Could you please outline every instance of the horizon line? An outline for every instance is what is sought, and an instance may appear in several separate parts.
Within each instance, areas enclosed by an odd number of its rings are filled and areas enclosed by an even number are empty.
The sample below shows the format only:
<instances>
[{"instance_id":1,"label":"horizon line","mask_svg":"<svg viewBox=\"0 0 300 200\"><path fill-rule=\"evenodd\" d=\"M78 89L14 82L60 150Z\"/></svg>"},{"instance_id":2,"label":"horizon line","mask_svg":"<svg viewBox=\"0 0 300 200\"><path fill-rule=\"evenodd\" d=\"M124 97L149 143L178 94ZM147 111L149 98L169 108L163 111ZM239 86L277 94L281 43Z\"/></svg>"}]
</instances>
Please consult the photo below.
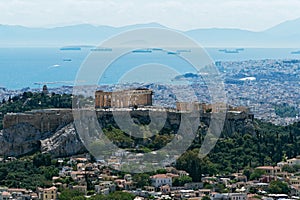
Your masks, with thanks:
<instances>
[{"instance_id":1,"label":"horizon line","mask_svg":"<svg viewBox=\"0 0 300 200\"><path fill-rule=\"evenodd\" d=\"M300 20L300 17L299 17L292 19L283 21L271 26L265 28L261 30L256 30L245 28L234 27L230 26L226 27L218 27L214 26L210 27L197 27L189 29L184 29L172 28L169 26L162 23L157 22L153 21L142 23L134 23L118 26L103 24L83 23L67 23L64 25L57 24L49 25L31 26L19 24L8 24L0 23L0 27L3 26L11 26L28 28L35 29L52 29L69 27L76 26L86 25L97 28L100 27L108 27L118 29L120 29L132 26L138 26L149 25L149 29L152 26L150 25L161 26L162 28L166 28L175 30L183 32L187 32L197 30L206 30L217 29L238 30L247 31L251 32L258 33L266 31L284 23L293 21Z\"/></svg>"}]
</instances>

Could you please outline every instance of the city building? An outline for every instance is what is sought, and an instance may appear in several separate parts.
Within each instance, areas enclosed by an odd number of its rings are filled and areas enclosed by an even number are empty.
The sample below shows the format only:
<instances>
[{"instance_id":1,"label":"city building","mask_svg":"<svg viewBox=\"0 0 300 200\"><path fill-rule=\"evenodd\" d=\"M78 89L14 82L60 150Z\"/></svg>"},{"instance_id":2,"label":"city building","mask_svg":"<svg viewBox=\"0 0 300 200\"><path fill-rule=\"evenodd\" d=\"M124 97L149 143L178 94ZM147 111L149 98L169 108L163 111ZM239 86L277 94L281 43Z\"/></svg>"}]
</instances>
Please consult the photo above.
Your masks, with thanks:
<instances>
[{"instance_id":1,"label":"city building","mask_svg":"<svg viewBox=\"0 0 300 200\"><path fill-rule=\"evenodd\" d=\"M222 193L220 194L212 194L211 196L211 200L247 200L247 194L245 193Z\"/></svg>"},{"instance_id":2,"label":"city building","mask_svg":"<svg viewBox=\"0 0 300 200\"><path fill-rule=\"evenodd\" d=\"M294 158L288 159L285 161L284 161L277 163L278 168L279 167L283 167L285 165L293 166L298 165L300 165L300 155L299 155Z\"/></svg>"},{"instance_id":3,"label":"city building","mask_svg":"<svg viewBox=\"0 0 300 200\"><path fill-rule=\"evenodd\" d=\"M0 199L3 200L8 200L12 199L12 195L8 192L4 191L1 193L0 194Z\"/></svg>"},{"instance_id":4,"label":"city building","mask_svg":"<svg viewBox=\"0 0 300 200\"><path fill-rule=\"evenodd\" d=\"M164 185L168 185L172 187L172 177L165 174L158 174L154 175L150 177L152 182L152 186L156 187L157 188Z\"/></svg>"},{"instance_id":5,"label":"city building","mask_svg":"<svg viewBox=\"0 0 300 200\"><path fill-rule=\"evenodd\" d=\"M95 190L96 194L106 194L106 195L112 192L115 192L116 190L116 186L113 181L101 181L99 185L95 185Z\"/></svg>"},{"instance_id":6,"label":"city building","mask_svg":"<svg viewBox=\"0 0 300 200\"><path fill-rule=\"evenodd\" d=\"M266 175L274 175L281 172L281 168L277 166L260 166L255 169L258 169L264 171Z\"/></svg>"},{"instance_id":7,"label":"city building","mask_svg":"<svg viewBox=\"0 0 300 200\"><path fill-rule=\"evenodd\" d=\"M300 177L298 176L294 176L289 178L289 183L292 185L300 185Z\"/></svg>"},{"instance_id":8,"label":"city building","mask_svg":"<svg viewBox=\"0 0 300 200\"><path fill-rule=\"evenodd\" d=\"M152 90L151 90L144 88L140 88L132 90L127 90L111 92L107 92L100 90L95 92L95 107L98 108L111 108L109 107L118 108L126 108L136 106L152 106L152 97L153 93Z\"/></svg>"},{"instance_id":9,"label":"city building","mask_svg":"<svg viewBox=\"0 0 300 200\"><path fill-rule=\"evenodd\" d=\"M289 159L288 158L287 163L289 166L300 165L300 156L298 156L295 158Z\"/></svg>"},{"instance_id":10,"label":"city building","mask_svg":"<svg viewBox=\"0 0 300 200\"><path fill-rule=\"evenodd\" d=\"M87 193L87 186L85 185L75 185L77 186L73 186L72 189L78 191L83 194L86 195Z\"/></svg>"},{"instance_id":11,"label":"city building","mask_svg":"<svg viewBox=\"0 0 300 200\"><path fill-rule=\"evenodd\" d=\"M36 189L38 190L38 195L39 199L44 200L56 200L57 198L57 188L55 187L51 187L49 188L40 188Z\"/></svg>"}]
</instances>

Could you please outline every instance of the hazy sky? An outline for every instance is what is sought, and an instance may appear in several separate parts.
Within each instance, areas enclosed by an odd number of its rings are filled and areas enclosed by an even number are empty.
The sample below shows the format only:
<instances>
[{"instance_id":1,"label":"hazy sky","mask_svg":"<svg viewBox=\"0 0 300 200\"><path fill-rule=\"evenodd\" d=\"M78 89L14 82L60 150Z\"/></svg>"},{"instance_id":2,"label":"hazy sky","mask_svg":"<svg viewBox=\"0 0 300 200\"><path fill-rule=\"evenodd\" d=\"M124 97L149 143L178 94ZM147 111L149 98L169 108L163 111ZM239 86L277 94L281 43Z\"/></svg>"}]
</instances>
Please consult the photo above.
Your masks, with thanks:
<instances>
[{"instance_id":1,"label":"hazy sky","mask_svg":"<svg viewBox=\"0 0 300 200\"><path fill-rule=\"evenodd\" d=\"M66 25L84 23L88 23L96 25L101 25L122 26L131 24L142 23L157 22L174 29L185 30L199 28L224 27L229 28L237 28L260 31L282 22L300 17L300 0L200 0L0 0L0 24L9 24L40 27L49 27Z\"/></svg>"}]
</instances>

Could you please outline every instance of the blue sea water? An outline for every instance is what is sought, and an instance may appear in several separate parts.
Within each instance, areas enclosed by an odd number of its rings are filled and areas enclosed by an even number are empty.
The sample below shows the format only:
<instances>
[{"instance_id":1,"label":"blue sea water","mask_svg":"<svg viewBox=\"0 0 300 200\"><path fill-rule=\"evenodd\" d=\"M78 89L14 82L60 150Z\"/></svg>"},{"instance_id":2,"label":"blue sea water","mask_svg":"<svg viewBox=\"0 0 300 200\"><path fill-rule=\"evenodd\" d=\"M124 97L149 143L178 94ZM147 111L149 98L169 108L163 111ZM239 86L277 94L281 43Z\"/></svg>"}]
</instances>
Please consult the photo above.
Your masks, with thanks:
<instances>
[{"instance_id":1,"label":"blue sea water","mask_svg":"<svg viewBox=\"0 0 300 200\"><path fill-rule=\"evenodd\" d=\"M21 89L26 87L37 88L43 84L47 84L51 87L66 85L72 85L75 79L78 70L85 59L90 54L90 49L86 48L82 48L80 51L76 50L72 51L72 50L61 51L60 48L0 48L0 87L4 87L10 89ZM273 59L300 59L300 54L291 54L292 51L296 51L300 49L293 49L279 48L275 49L259 48L246 48L238 53L225 53L216 48L209 48L205 50L214 61L235 61L250 60ZM133 53L115 63L116 67L112 68L111 72L107 72L104 82L109 83L114 81L112 77L117 77L127 70L127 69L123 67L129 64L134 65L151 62L161 63L163 65L171 65L178 69L183 68L190 69L187 63L175 55L171 55L152 53ZM151 74L150 70L148 74Z\"/></svg>"}]
</instances>

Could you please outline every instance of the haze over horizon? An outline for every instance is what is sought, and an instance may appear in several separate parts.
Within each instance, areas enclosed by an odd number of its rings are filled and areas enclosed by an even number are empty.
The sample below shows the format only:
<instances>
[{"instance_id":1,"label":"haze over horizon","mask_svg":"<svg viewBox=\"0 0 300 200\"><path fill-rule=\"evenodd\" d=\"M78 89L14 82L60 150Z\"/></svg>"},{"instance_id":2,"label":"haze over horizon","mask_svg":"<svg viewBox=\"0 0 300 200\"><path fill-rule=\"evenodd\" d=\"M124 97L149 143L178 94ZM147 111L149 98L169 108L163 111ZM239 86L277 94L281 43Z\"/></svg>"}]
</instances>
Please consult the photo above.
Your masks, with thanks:
<instances>
[{"instance_id":1,"label":"haze over horizon","mask_svg":"<svg viewBox=\"0 0 300 200\"><path fill-rule=\"evenodd\" d=\"M258 0L248 0L242 1L232 0L220 1L216 0L208 1L202 1L192 0L188 2L181 0L168 0L164 1L154 0L150 1L140 0L125 1L117 0L103 0L99 1L93 0L79 0L75 1L69 0L65 0L43 1L43 4L38 0L14 0L10 1L0 0L0 24L9 25L19 25L29 27L54 27L80 24L105 25L116 27L120 27L135 24L142 24L155 22L171 28L184 31L201 28L230 28L254 31L262 31L274 26L283 22L300 18L299 12L300 8L300 1L296 0L289 0L285 1L279 0L275 0L271 2L266 2Z\"/></svg>"}]
</instances>

